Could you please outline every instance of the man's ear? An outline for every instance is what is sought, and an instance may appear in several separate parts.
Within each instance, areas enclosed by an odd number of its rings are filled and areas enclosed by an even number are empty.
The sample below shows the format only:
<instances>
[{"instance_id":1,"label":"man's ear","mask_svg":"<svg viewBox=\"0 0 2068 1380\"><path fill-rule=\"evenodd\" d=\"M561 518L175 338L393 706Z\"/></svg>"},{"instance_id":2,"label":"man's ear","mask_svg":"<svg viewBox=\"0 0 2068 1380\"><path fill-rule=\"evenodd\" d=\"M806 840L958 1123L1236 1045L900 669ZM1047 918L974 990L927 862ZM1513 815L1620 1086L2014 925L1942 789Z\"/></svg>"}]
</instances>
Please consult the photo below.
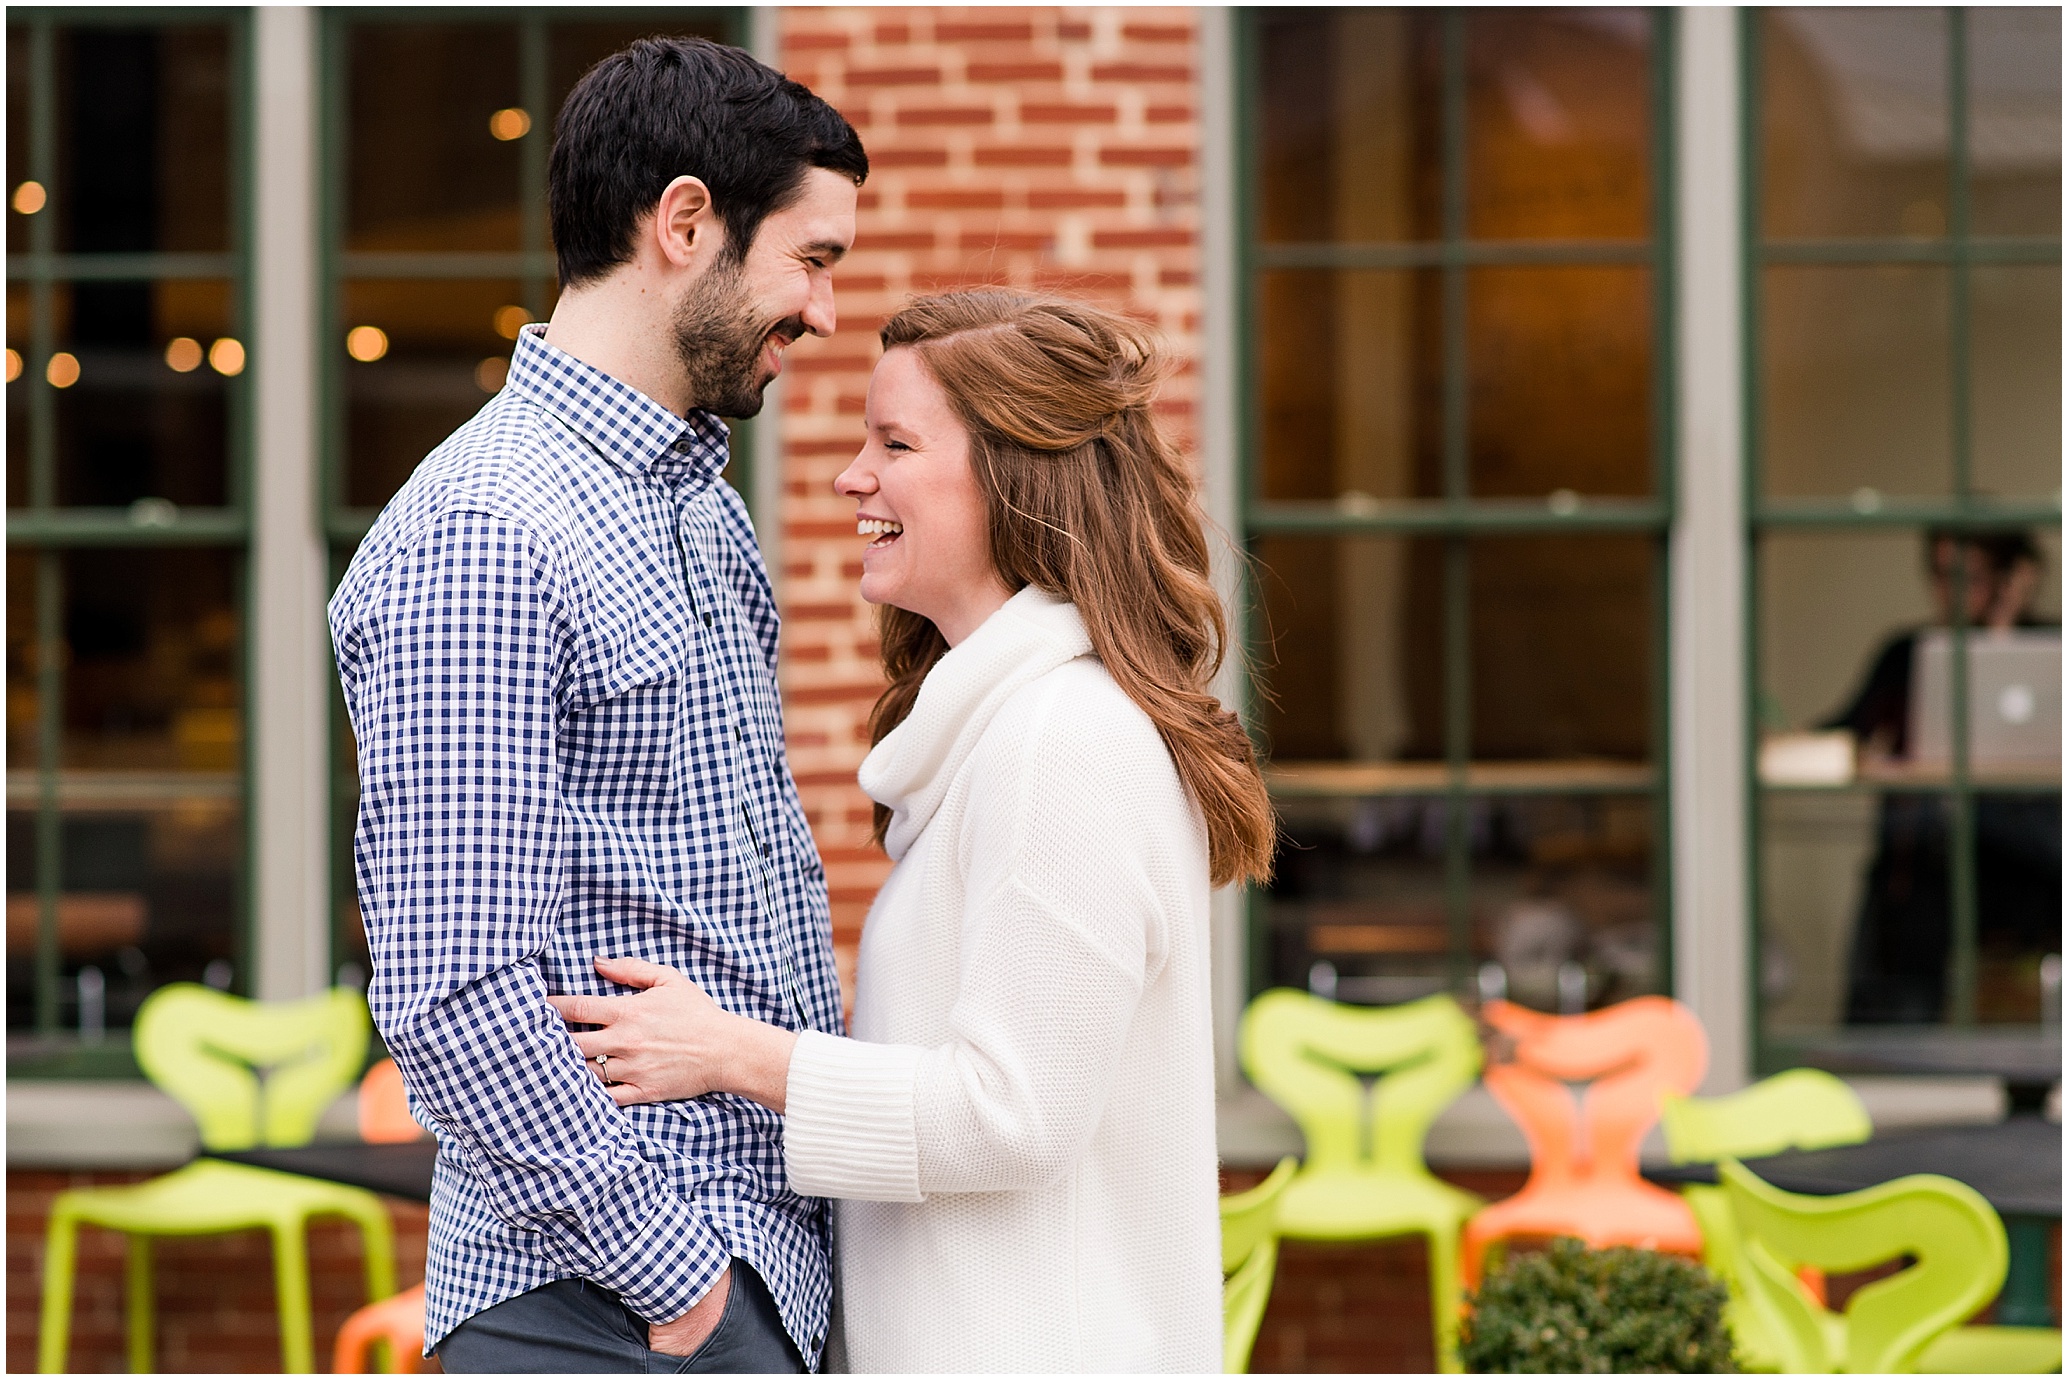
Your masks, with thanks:
<instances>
[{"instance_id":1,"label":"man's ear","mask_svg":"<svg viewBox=\"0 0 2068 1380\"><path fill-rule=\"evenodd\" d=\"M663 258L675 268L698 269L714 260L723 243L724 226L715 213L708 188L699 178L686 175L676 177L663 192L654 210L650 231Z\"/></svg>"}]
</instances>

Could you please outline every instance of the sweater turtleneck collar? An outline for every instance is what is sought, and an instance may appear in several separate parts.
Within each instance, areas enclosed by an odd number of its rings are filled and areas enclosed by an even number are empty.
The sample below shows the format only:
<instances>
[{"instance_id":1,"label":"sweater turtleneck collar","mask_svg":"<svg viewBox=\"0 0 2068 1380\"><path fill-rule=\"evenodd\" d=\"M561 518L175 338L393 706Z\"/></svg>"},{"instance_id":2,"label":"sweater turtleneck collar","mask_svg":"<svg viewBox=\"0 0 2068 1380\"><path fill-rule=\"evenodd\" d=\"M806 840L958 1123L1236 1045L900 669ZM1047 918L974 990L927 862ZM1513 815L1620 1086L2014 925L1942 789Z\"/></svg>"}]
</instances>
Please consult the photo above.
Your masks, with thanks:
<instances>
[{"instance_id":1,"label":"sweater turtleneck collar","mask_svg":"<svg viewBox=\"0 0 2068 1380\"><path fill-rule=\"evenodd\" d=\"M1029 585L1013 596L970 635L941 658L924 679L909 716L875 746L859 769L858 782L869 797L894 811L884 844L892 861L900 860L937 811L960 767L974 749L1000 707L1021 687L1070 661L1092 654L1091 641L1075 605Z\"/></svg>"}]
</instances>

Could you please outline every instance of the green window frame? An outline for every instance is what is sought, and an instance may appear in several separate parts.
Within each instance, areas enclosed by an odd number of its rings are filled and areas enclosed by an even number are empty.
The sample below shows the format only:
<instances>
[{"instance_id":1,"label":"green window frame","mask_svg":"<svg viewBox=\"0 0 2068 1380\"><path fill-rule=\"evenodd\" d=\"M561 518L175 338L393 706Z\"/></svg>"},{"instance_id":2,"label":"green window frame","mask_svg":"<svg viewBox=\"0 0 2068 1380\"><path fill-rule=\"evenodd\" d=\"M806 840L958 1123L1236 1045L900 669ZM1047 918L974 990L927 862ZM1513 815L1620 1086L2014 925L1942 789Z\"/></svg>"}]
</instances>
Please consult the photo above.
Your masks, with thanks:
<instances>
[{"instance_id":1,"label":"green window frame","mask_svg":"<svg viewBox=\"0 0 2068 1380\"><path fill-rule=\"evenodd\" d=\"M333 589L379 510L346 502L346 408L343 297L346 283L361 279L435 281L501 279L519 283L521 304L534 320L545 319L557 279L556 260L547 240L548 163L555 110L549 110L549 34L554 24L632 22L656 33L682 21L720 30L727 43L745 47L749 39L749 12L733 7L609 7L445 8L335 8L324 11L320 41L321 92L319 148L320 302L318 318L319 493ZM531 117L530 131L518 140L520 247L512 251L354 251L346 248L350 36L354 26L430 24L512 25L518 30L518 106ZM356 903L352 841L358 802L356 769L341 691L333 678L331 699L331 968L336 968L347 950L339 931ZM728 480L752 503L752 423L734 422Z\"/></svg>"},{"instance_id":2,"label":"green window frame","mask_svg":"<svg viewBox=\"0 0 2068 1380\"><path fill-rule=\"evenodd\" d=\"M1767 796L1800 791L1875 793L1909 789L1949 795L1953 921L1949 1025L1972 1028L1976 1018L1977 924L1973 813L1976 796L1990 789L1973 776L1966 733L1954 732L1948 780L1909 784L1870 781L1828 786L1764 785L1757 770L1762 701L1760 565L1764 537L1775 533L1957 530L1983 530L2011 525L2060 527L2061 500L1999 499L1976 493L1973 478L1971 275L1977 265L2059 265L2060 237L1977 236L1971 232L1968 11L1947 7L1948 136L1946 232L1937 238L1767 239L1762 231L1762 40L1759 10L1739 11L1742 293L1744 371L1745 657L1748 947L1755 1070L1763 1075L1802 1063L1806 1050L1768 1036L1761 985L1764 890L1762 831ZM1766 496L1762 466L1762 277L1769 265L1943 265L1950 271L1949 369L1951 492L1943 498L1905 498L1863 489L1846 498L1778 498ZM1963 563L1952 566L1951 712L1954 725L1967 722L1968 674ZM2051 784L2019 783L2020 792L2059 790L2058 776Z\"/></svg>"},{"instance_id":3,"label":"green window frame","mask_svg":"<svg viewBox=\"0 0 2068 1380\"><path fill-rule=\"evenodd\" d=\"M238 552L238 618L248 628L249 601L242 560L249 547L252 380L248 366L226 380L228 413L227 502L215 508L140 502L128 508L58 506L56 398L43 373L56 348L56 293L63 284L223 280L231 284L231 328L237 341L252 342L251 123L252 55L250 11L231 9L65 9L13 9L7 23L27 30L29 88L28 177L44 185L53 199L63 195L57 145L57 35L61 29L154 28L200 24L225 26L229 44L229 249L216 253L169 252L61 253L54 214L30 217L28 251L7 255L7 280L29 285L31 332L19 386L28 388L28 453L13 459L27 470L27 504L7 510L8 550L37 554L37 765L33 768L37 902L35 1029L47 1046L42 1054L9 1059L10 1076L134 1076L134 1064L126 1041L68 1047L59 1041L61 1004L58 911L62 888L60 831L64 784L59 766L64 692L63 559L68 552L90 549L212 547ZM246 809L232 932L235 990L249 987L251 811ZM249 801L251 733L246 730L236 773L240 798ZM248 686L251 649L247 632L238 679Z\"/></svg>"},{"instance_id":4,"label":"green window frame","mask_svg":"<svg viewBox=\"0 0 2068 1380\"><path fill-rule=\"evenodd\" d=\"M1240 533L1246 551L1260 538L1278 534L1438 537L1444 542L1444 598L1441 612L1444 677L1442 797L1445 801L1444 888L1450 989L1464 995L1473 985L1470 802L1474 798L1534 795L1649 797L1656 822L1650 861L1657 983L1667 993L1673 984L1668 542L1674 519L1677 459L1675 269L1675 59L1679 18L1671 9L1650 8L1650 223L1644 240L1474 240L1467 231L1466 9L1442 10L1441 227L1436 239L1388 243L1265 243L1259 232L1257 177L1260 85L1256 10L1238 10L1235 24L1238 321L1237 475ZM1554 782L1489 770L1472 759L1470 621L1471 541L1489 535L1638 534L1652 539L1654 579L1651 766L1639 777ZM1265 500L1261 492L1256 336L1262 271L1300 268L1437 270L1442 282L1441 498L1343 503ZM1468 271L1489 266L1628 266L1650 268L1653 366L1651 419L1652 493L1646 498L1588 497L1561 491L1545 499L1474 497L1468 485L1470 450L1466 317ZM1248 908L1247 992L1260 992L1270 956L1261 894L1252 888ZM1430 795L1429 789L1273 782L1273 794ZM1257 660L1256 591L1243 590L1244 644ZM1255 724L1256 686L1245 684L1244 720Z\"/></svg>"}]
</instances>

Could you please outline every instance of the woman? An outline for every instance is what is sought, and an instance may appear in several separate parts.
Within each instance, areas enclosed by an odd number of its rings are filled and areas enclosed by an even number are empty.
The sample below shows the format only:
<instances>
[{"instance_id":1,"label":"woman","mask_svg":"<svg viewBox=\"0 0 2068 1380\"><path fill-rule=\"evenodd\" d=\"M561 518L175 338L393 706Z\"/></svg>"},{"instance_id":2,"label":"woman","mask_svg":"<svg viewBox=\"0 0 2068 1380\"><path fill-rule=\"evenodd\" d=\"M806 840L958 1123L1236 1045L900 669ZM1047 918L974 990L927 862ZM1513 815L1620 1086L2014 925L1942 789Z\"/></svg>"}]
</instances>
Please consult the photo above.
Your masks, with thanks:
<instances>
[{"instance_id":1,"label":"woman","mask_svg":"<svg viewBox=\"0 0 2068 1380\"><path fill-rule=\"evenodd\" d=\"M798 1192L836 1198L845 1361L855 1370L1220 1370L1220 1293L1208 966L1209 887L1265 874L1275 830L1244 730L1207 690L1226 642L1192 478L1151 417L1159 360L1144 329L1089 305L992 290L925 298L891 319L867 399L867 444L834 486L857 503L865 598L879 605L887 687L871 717L875 745L859 773L893 866L862 936L853 1039L784 1030L724 1013L686 978L635 960L598 960L605 977L649 991L616 999L555 998L563 1016L603 1027L574 1036L586 1057L604 1060L621 1104L733 1092L784 1113L787 1172Z\"/></svg>"}]
</instances>

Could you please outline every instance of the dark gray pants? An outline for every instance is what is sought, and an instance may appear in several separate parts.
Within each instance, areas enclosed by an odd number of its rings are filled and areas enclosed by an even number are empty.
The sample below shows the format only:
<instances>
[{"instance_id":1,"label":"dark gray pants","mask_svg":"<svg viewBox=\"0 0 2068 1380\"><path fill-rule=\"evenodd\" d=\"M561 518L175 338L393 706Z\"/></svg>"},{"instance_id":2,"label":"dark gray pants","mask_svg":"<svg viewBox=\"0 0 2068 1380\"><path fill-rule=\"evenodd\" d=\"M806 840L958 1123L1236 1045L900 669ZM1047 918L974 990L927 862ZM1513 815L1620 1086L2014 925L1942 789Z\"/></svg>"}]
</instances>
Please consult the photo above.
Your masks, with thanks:
<instances>
[{"instance_id":1,"label":"dark gray pants","mask_svg":"<svg viewBox=\"0 0 2068 1380\"><path fill-rule=\"evenodd\" d=\"M691 1356L684 1358L653 1351L647 1346L648 1324L611 1291L584 1279L562 1279L499 1303L465 1320L440 1343L435 1352L447 1373L716 1373L797 1374L805 1370L801 1355L788 1336L765 1283L745 1261L732 1260L730 1291L717 1327Z\"/></svg>"}]
</instances>

